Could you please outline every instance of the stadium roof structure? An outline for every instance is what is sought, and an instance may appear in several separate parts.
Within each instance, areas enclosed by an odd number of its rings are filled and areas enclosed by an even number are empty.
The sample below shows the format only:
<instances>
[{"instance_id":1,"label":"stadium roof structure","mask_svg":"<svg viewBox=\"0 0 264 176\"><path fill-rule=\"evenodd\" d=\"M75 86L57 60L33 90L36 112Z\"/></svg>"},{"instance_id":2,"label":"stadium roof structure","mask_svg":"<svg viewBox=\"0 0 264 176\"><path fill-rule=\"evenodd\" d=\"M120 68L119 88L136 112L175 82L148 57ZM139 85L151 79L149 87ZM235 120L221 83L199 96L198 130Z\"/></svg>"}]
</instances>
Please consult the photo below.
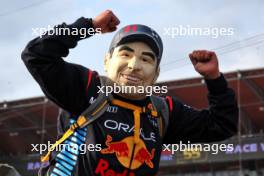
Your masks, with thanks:
<instances>
[{"instance_id":1,"label":"stadium roof structure","mask_svg":"<svg viewBox=\"0 0 264 176\"><path fill-rule=\"evenodd\" d=\"M0 151L1 155L33 154L33 148L31 144L47 144L49 140L51 143L55 142L57 133L57 117L60 109L53 103L44 97L36 97L27 99L0 103ZM262 133L264 129L264 68L257 69L238 71L224 74L229 83L229 86L235 90L240 110L241 125L240 126L242 134L249 134ZM207 90L203 78L195 78L162 82L157 85L168 85L168 95L175 96L183 102L198 109L207 107Z\"/></svg>"}]
</instances>

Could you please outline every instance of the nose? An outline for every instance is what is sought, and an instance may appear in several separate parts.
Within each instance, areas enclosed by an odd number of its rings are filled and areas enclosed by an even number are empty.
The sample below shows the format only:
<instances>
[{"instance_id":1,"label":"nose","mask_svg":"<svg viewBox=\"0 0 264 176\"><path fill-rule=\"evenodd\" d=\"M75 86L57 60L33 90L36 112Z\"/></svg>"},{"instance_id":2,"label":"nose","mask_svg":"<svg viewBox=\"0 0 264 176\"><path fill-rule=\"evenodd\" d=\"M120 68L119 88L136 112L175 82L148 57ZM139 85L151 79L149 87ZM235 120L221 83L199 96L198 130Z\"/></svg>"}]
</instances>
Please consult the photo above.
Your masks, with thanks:
<instances>
[{"instance_id":1,"label":"nose","mask_svg":"<svg viewBox=\"0 0 264 176\"><path fill-rule=\"evenodd\" d=\"M134 57L130 59L129 58L128 64L128 68L132 70L140 70L141 69L141 65L139 61L140 61L139 58L137 58L136 56Z\"/></svg>"}]
</instances>

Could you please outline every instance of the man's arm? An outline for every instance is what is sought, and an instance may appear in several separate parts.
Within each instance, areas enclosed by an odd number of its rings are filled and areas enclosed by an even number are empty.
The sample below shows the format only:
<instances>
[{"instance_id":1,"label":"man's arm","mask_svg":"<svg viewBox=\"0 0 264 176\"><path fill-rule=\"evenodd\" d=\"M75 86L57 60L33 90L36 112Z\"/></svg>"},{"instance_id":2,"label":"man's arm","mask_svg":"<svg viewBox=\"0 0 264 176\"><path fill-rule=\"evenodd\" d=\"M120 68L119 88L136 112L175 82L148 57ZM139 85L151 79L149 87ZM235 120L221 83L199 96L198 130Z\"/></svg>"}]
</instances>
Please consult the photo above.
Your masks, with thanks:
<instances>
[{"instance_id":1,"label":"man's arm","mask_svg":"<svg viewBox=\"0 0 264 176\"><path fill-rule=\"evenodd\" d=\"M209 105L209 109L200 110L196 110L190 107L183 104L175 98L168 98L168 103L171 107L170 124L168 128L167 135L164 142L167 143L173 143L178 142L181 140L185 142L189 141L194 142L211 142L216 141L223 140L233 135L237 132L238 114L238 109L234 91L232 89L228 88L227 83L223 75L219 71L218 61L217 57L215 53L211 51L202 50L198 50L192 52L189 56L191 61L194 66L195 70L199 73L205 78L207 86L209 93L208 97Z\"/></svg>"},{"instance_id":2,"label":"man's arm","mask_svg":"<svg viewBox=\"0 0 264 176\"><path fill-rule=\"evenodd\" d=\"M227 87L227 83L222 74L219 78L212 80L206 80L207 85L209 93L208 95L209 105L209 109L198 110L183 104L180 101L173 97L172 98L167 98L168 103L171 107L170 118L169 126L165 137L164 139L164 143L177 143L180 141L187 143L188 141L193 142L207 142L220 141L230 137L237 133L238 113L238 109L235 97L234 91Z\"/></svg>"},{"instance_id":3,"label":"man's arm","mask_svg":"<svg viewBox=\"0 0 264 176\"><path fill-rule=\"evenodd\" d=\"M51 35L46 34L41 38L39 37L29 42L22 54L22 58L26 66L45 94L48 98L64 109L72 113L77 114L81 113L85 109L88 104L86 95L87 96L91 91L89 86L89 92L87 92L87 87L95 81L96 72L92 72L88 69L82 66L76 64L72 64L65 61L61 58L68 56L69 49L76 47L78 42L84 36L78 35L58 35L55 33ZM71 25L67 25L64 23L55 29L64 28L70 29L70 31L78 29L79 30L83 28L87 31L91 31L90 28L100 28L101 26L102 33L107 32L114 31L117 24L112 22L115 17L111 11L105 11L94 19L81 18Z\"/></svg>"}]
</instances>

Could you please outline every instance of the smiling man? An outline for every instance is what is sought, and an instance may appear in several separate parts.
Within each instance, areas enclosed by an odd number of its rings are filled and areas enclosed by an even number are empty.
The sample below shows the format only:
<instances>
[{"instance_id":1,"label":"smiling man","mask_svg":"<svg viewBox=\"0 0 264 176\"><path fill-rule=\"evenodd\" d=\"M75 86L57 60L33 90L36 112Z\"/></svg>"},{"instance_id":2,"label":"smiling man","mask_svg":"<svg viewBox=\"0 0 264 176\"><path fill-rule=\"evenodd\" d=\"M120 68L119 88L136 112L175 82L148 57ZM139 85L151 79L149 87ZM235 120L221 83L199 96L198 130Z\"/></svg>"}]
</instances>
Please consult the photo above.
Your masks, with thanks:
<instances>
[{"instance_id":1,"label":"smiling man","mask_svg":"<svg viewBox=\"0 0 264 176\"><path fill-rule=\"evenodd\" d=\"M69 49L76 47L78 41L83 38L79 35L60 35L55 33L51 35L46 34L31 41L22 53L22 58L29 71L38 83L45 94L49 99L68 112L61 116L59 126L66 135L65 139L58 141L77 147L82 144L97 144L101 145L101 150L88 151L84 154L69 148L64 151L55 152L51 157L43 157L51 162L47 168L41 170L40 175L99 175L103 176L110 175L149 176L157 174L159 166L162 144L167 144L183 142L210 142L223 140L235 134L237 129L238 110L234 93L227 85L225 78L219 71L217 58L214 52L203 50L194 51L189 56L195 70L205 78L209 94L209 109L196 110L182 103L175 97L160 98L153 96L147 96L146 92L140 92L139 87L153 86L159 75L159 65L162 57L163 45L160 36L152 29L147 26L138 24L125 26L116 33L104 61L104 67L107 77L103 79L97 72L80 65L69 63L63 60L69 53ZM81 18L71 25L62 24L57 28L80 29L101 29L102 33L112 32L116 30L120 20L108 9L93 19ZM98 103L101 94L97 92L101 86L115 86L135 87L137 91L131 92L112 93L108 101L109 106L103 111L99 107L97 112L102 112L96 120L88 119L89 125L78 122L86 122L83 117L83 113L88 108L95 106L103 107L106 103Z\"/></svg>"},{"instance_id":2,"label":"smiling man","mask_svg":"<svg viewBox=\"0 0 264 176\"><path fill-rule=\"evenodd\" d=\"M154 84L158 76L159 72L158 67L158 63L155 55L150 47L146 43L142 42L129 42L121 45L117 47L113 47L110 51L113 50L112 54L110 53L106 55L105 62L105 70L107 74L108 78L109 78L119 86L130 86L136 89L124 89L127 90L132 90L126 92L124 91L119 95L125 98L136 99L140 99L145 98L146 92L139 93L140 90L137 90L141 87L145 87L150 86ZM137 25L137 28L142 27L144 28L144 26Z\"/></svg>"}]
</instances>

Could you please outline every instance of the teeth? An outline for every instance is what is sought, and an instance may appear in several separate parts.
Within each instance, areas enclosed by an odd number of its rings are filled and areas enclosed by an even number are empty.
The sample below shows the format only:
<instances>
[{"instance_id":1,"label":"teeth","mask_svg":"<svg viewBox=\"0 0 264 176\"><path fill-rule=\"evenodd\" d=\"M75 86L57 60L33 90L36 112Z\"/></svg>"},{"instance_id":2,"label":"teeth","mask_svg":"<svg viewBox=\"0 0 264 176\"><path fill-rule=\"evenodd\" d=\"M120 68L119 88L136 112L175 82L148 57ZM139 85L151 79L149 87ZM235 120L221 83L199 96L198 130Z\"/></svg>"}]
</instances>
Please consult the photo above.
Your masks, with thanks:
<instances>
[{"instance_id":1,"label":"teeth","mask_svg":"<svg viewBox=\"0 0 264 176\"><path fill-rule=\"evenodd\" d=\"M134 81L140 81L140 79L138 78L127 75L123 75L124 78Z\"/></svg>"}]
</instances>

